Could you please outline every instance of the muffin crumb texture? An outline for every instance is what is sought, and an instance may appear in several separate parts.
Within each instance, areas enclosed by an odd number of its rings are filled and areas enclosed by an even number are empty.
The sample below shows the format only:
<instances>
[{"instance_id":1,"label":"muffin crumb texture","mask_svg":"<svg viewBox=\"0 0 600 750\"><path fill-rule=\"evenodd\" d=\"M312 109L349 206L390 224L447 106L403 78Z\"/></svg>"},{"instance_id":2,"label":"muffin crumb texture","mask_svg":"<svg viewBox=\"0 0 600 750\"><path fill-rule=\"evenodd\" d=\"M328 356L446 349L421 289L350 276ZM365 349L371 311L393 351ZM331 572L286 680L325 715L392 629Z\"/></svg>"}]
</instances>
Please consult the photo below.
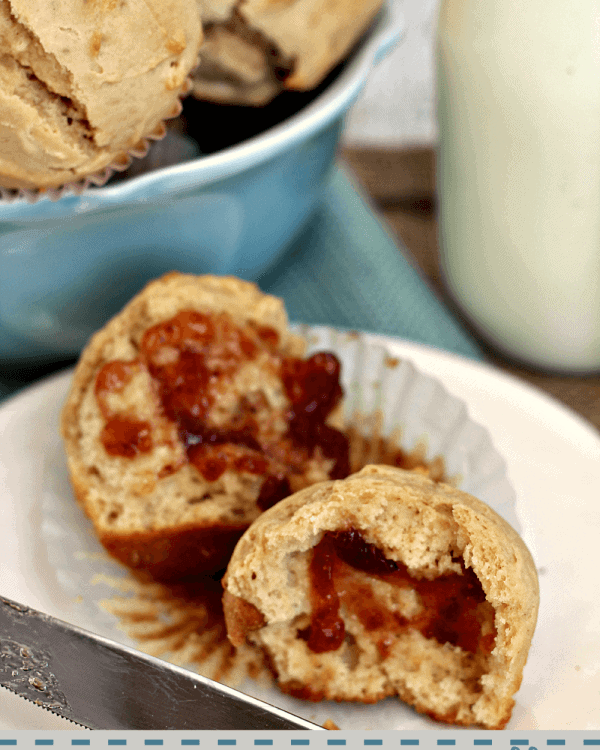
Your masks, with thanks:
<instances>
[{"instance_id":1,"label":"muffin crumb texture","mask_svg":"<svg viewBox=\"0 0 600 750\"><path fill-rule=\"evenodd\" d=\"M106 550L129 567L158 581L175 581L224 569L238 537L264 510L295 491L328 478L345 476L349 471L347 438L330 424L342 396L337 359L325 352L303 359L304 341L289 332L282 301L261 293L255 285L232 278L187 276L173 273L150 284L93 338L80 359L63 413L62 427L74 490Z\"/></svg>"},{"instance_id":2,"label":"muffin crumb texture","mask_svg":"<svg viewBox=\"0 0 600 750\"><path fill-rule=\"evenodd\" d=\"M394 695L438 721L496 729L504 728L510 717L535 627L539 597L537 575L530 553L516 532L489 507L469 495L417 473L389 467L370 466L344 480L326 482L301 491L262 515L239 541L225 575L224 611L229 635L234 645L248 643L263 651L281 690L303 699L372 702Z\"/></svg>"}]
</instances>

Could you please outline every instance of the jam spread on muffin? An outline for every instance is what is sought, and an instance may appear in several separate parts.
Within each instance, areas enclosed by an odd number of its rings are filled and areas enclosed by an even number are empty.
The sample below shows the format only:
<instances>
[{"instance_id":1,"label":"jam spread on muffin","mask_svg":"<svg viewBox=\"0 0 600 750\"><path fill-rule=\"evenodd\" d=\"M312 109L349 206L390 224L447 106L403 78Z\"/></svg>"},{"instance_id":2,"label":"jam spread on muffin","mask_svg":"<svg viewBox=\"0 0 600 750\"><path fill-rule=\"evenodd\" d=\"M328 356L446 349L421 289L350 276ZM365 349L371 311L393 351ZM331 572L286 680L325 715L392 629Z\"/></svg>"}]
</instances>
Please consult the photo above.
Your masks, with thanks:
<instances>
[{"instance_id":1,"label":"jam spread on muffin","mask_svg":"<svg viewBox=\"0 0 600 750\"><path fill-rule=\"evenodd\" d=\"M227 313L209 314L185 309L173 317L147 329L142 337L137 361L114 360L103 366L96 379L95 395L105 421L100 440L108 454L133 459L140 453L152 451L152 426L130 411L120 412L110 408L110 394L121 392L137 371L145 368L152 378L164 415L177 425L178 436L185 448L187 460L208 482L214 482L228 470L265 477L256 503L263 511L291 493L290 474L302 472L306 464L315 453L330 461L330 478L342 478L350 473L347 436L325 423L341 400L340 365L333 353L319 352L306 360L278 354L279 334L272 328L249 322L243 325L235 324ZM244 394L244 366L254 362L268 381ZM285 409L270 405L268 393L273 387L285 394Z\"/></svg>"},{"instance_id":2,"label":"jam spread on muffin","mask_svg":"<svg viewBox=\"0 0 600 750\"><path fill-rule=\"evenodd\" d=\"M381 550L366 541L358 530L351 528L345 531L327 532L313 550L310 565L311 618L309 627L299 633L313 653L336 651L343 644L346 632L339 608L344 607L347 616L356 618L373 637L383 659L387 656L396 636L407 629L419 630L425 638L432 638L441 644L448 643L470 653L490 654L493 649L496 635L493 623L493 613L475 573L461 563L462 573L450 573L431 580L413 578L404 564L386 558ZM409 618L392 611L379 600L366 577L357 575L356 570L400 588L410 588L416 592L421 605L417 613Z\"/></svg>"},{"instance_id":3,"label":"jam spread on muffin","mask_svg":"<svg viewBox=\"0 0 600 750\"><path fill-rule=\"evenodd\" d=\"M107 453L112 456L121 456L132 459L140 453L146 453L152 450L153 445L151 425L148 421L137 419L132 414L124 414L112 409L110 403L110 394L121 392L140 368L140 363L135 361L131 362L116 360L104 366L97 375L95 386L96 398L105 421L101 436L101 440Z\"/></svg>"}]
</instances>

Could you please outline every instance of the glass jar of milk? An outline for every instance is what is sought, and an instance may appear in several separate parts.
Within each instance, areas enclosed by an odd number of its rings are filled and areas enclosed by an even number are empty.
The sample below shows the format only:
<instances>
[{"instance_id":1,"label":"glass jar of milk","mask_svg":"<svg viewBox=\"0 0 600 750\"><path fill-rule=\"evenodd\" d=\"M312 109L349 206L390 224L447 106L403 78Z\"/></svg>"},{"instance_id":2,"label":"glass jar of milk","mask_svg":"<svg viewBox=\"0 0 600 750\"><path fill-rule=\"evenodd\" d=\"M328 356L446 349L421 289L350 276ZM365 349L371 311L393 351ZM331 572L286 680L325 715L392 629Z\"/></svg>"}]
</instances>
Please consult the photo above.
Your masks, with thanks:
<instances>
[{"instance_id":1,"label":"glass jar of milk","mask_svg":"<svg viewBox=\"0 0 600 750\"><path fill-rule=\"evenodd\" d=\"M436 54L438 102L439 142L437 181L440 210L440 247L443 271L449 291L467 317L485 337L514 358L545 369L579 372L600 370L600 0L441 0Z\"/></svg>"}]
</instances>

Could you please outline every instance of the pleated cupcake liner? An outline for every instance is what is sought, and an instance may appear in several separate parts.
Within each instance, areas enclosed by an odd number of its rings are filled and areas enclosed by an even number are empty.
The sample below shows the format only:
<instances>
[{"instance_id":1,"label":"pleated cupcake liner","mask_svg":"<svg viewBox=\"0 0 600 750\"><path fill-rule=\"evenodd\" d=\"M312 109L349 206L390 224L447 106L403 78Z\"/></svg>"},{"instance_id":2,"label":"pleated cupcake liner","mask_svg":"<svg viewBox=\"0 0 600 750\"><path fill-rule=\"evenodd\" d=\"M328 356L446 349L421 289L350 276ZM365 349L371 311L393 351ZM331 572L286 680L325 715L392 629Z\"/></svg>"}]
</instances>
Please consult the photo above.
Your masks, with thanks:
<instances>
[{"instance_id":1,"label":"pleated cupcake liner","mask_svg":"<svg viewBox=\"0 0 600 750\"><path fill-rule=\"evenodd\" d=\"M507 475L506 463L495 447L487 429L472 420L465 402L448 392L439 380L420 371L407 359L400 359L392 355L386 346L375 344L367 334L340 331L333 328L301 325L295 329L308 340L308 352L331 351L337 355L342 365L342 382L344 389L344 426L353 436L351 461L354 469L366 463L389 463L394 451L400 448L410 465L427 464L433 479L441 479L475 496L490 506L518 531L520 527L516 514L516 496Z\"/></svg>"}]
</instances>

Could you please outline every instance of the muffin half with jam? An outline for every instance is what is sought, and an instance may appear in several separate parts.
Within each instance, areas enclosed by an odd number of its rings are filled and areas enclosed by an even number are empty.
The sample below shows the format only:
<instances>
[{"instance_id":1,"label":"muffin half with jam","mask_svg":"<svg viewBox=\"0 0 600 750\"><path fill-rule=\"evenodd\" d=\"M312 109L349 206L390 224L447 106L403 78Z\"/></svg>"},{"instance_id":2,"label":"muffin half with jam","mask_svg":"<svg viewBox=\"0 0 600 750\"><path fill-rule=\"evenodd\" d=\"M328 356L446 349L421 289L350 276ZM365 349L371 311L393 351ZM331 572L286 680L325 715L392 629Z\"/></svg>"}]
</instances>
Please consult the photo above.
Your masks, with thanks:
<instances>
[{"instance_id":1,"label":"muffin half with jam","mask_svg":"<svg viewBox=\"0 0 600 750\"><path fill-rule=\"evenodd\" d=\"M263 514L240 539L224 576L224 609L229 639L236 647L247 642L263 652L282 690L302 699L372 703L394 695L437 720L501 730L510 718L537 620L539 593L536 567L522 539L497 513L471 495L417 473L391 467L369 466L342 481L327 481L302 490Z\"/></svg>"},{"instance_id":2,"label":"muffin half with jam","mask_svg":"<svg viewBox=\"0 0 600 750\"><path fill-rule=\"evenodd\" d=\"M320 353L304 359L305 341L289 331L283 302L262 292L253 284L229 277L195 276L171 273L147 285L125 308L91 339L80 358L62 417L62 430L74 492L107 551L134 571L159 581L174 581L225 569L238 538L263 511L297 490L323 480L342 477L348 474L348 439L333 426L342 398L338 362L332 354Z\"/></svg>"}]
</instances>

